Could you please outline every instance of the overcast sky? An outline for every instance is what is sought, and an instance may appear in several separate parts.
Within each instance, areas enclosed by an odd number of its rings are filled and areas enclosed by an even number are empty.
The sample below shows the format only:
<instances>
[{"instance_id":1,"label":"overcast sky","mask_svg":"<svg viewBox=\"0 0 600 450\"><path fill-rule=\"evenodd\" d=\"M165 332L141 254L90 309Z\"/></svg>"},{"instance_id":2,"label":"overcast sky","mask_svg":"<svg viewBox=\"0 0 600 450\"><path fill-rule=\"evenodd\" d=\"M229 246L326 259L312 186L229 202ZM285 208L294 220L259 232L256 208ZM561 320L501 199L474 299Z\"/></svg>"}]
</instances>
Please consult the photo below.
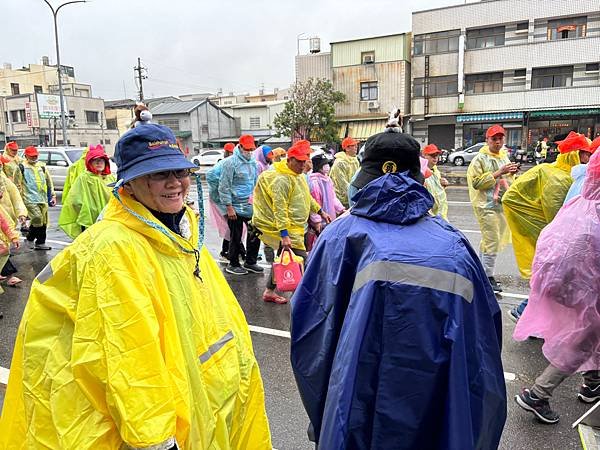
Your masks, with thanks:
<instances>
[{"instance_id":1,"label":"overcast sky","mask_svg":"<svg viewBox=\"0 0 600 450\"><path fill-rule=\"evenodd\" d=\"M93 85L93 95L107 99L134 98L136 91L133 68L139 55L148 70L148 78L144 83L145 97L217 91L221 87L226 94L231 91L256 93L263 83L267 90L288 87L294 78L294 57L296 53L296 36L301 33L322 38L322 50L328 50L331 41L406 32L411 30L411 12L461 3L463 0L373 0L369 1L355 0L256 0L250 1L216 0L93 0L89 3L64 6L59 13L59 34L62 64L75 67L77 81ZM0 0L2 4L2 62L12 63L14 68L40 62L43 55L49 55L53 64L56 58L51 11L42 0ZM307 53L308 42L301 42L301 53ZM49 0L55 6L65 1Z\"/></svg>"}]
</instances>

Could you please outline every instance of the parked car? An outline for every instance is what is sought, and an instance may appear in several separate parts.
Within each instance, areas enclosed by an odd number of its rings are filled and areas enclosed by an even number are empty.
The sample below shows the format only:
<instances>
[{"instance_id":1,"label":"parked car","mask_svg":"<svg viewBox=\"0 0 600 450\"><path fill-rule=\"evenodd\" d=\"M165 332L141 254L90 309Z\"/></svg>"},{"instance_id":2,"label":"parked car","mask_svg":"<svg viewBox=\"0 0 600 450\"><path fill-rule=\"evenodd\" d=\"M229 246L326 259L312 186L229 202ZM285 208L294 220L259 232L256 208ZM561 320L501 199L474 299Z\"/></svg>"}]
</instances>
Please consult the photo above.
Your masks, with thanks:
<instances>
[{"instance_id":1,"label":"parked car","mask_svg":"<svg viewBox=\"0 0 600 450\"><path fill-rule=\"evenodd\" d=\"M224 158L224 149L210 149L201 151L199 155L193 156L190 161L198 166L202 166L204 165L209 166L213 166Z\"/></svg>"},{"instance_id":2,"label":"parked car","mask_svg":"<svg viewBox=\"0 0 600 450\"><path fill-rule=\"evenodd\" d=\"M466 148L466 149L453 152L448 155L448 161L456 166L462 166L466 163L470 163L480 150L486 143L478 143Z\"/></svg>"}]
</instances>

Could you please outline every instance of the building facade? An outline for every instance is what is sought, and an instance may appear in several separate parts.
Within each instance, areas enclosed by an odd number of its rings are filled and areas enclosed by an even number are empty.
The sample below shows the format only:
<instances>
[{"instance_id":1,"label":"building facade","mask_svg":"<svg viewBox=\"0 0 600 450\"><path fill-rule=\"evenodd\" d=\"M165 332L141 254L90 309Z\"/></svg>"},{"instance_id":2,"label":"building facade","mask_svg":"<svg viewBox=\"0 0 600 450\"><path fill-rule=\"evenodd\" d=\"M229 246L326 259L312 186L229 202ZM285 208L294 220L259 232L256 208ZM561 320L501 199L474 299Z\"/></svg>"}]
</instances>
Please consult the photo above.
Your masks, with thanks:
<instances>
[{"instance_id":1,"label":"building facade","mask_svg":"<svg viewBox=\"0 0 600 450\"><path fill-rule=\"evenodd\" d=\"M120 136L130 128L134 118L134 110L137 103L134 99L122 99L120 100L115 100L105 101L105 111L106 115L107 129L116 130Z\"/></svg>"},{"instance_id":2,"label":"building facade","mask_svg":"<svg viewBox=\"0 0 600 450\"><path fill-rule=\"evenodd\" d=\"M410 114L411 66L410 59L411 33L399 34L331 43L331 78L334 89L346 94L346 102L336 105L336 118L341 124L340 137L350 136L362 140L384 129L389 112L394 108L399 108L403 116Z\"/></svg>"},{"instance_id":3,"label":"building facade","mask_svg":"<svg viewBox=\"0 0 600 450\"><path fill-rule=\"evenodd\" d=\"M202 101L190 101L168 102L162 103L150 108L153 116L153 121L171 128L180 142L182 148L193 154L199 153L201 149L208 148L213 144L218 146L220 142L239 138L239 131L236 126L236 119L207 99Z\"/></svg>"},{"instance_id":4,"label":"building facade","mask_svg":"<svg viewBox=\"0 0 600 450\"><path fill-rule=\"evenodd\" d=\"M492 124L501 123L507 131L507 145L518 148L531 147L540 137L561 137L573 129L592 138L600 132L600 3L596 0L580 0L573 2L558 0L492 0L413 13L412 80L412 133L422 144L433 143L447 149L467 146L484 140L485 130Z\"/></svg>"},{"instance_id":5,"label":"building facade","mask_svg":"<svg viewBox=\"0 0 600 450\"><path fill-rule=\"evenodd\" d=\"M295 76L296 82L305 83L309 78L332 80L331 52L311 53L303 55L297 55L295 58Z\"/></svg>"},{"instance_id":6,"label":"building facade","mask_svg":"<svg viewBox=\"0 0 600 450\"><path fill-rule=\"evenodd\" d=\"M239 125L240 134L251 134L258 140L265 140L271 138L275 133L272 127L274 117L284 109L287 100L270 101L247 103L242 103L231 106L222 107L222 109L235 118Z\"/></svg>"}]
</instances>

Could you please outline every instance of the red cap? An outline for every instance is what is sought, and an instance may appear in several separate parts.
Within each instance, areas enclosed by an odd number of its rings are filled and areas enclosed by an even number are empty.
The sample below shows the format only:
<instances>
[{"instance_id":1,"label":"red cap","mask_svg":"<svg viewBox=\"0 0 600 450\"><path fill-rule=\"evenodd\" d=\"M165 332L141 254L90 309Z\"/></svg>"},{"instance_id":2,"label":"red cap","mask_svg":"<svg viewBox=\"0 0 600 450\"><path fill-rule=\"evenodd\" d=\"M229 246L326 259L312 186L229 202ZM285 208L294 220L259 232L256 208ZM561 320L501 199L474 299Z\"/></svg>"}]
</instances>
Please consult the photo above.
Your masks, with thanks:
<instances>
[{"instance_id":1,"label":"red cap","mask_svg":"<svg viewBox=\"0 0 600 450\"><path fill-rule=\"evenodd\" d=\"M561 141L557 141L559 153L567 153L572 151L581 150L591 152L590 147L590 143L588 139L582 134L571 131L565 139Z\"/></svg>"},{"instance_id":2,"label":"red cap","mask_svg":"<svg viewBox=\"0 0 600 450\"><path fill-rule=\"evenodd\" d=\"M486 138L489 138L494 136L500 134L504 136L506 135L506 133L503 127L499 125L494 125L490 127L489 127L486 133Z\"/></svg>"},{"instance_id":3,"label":"red cap","mask_svg":"<svg viewBox=\"0 0 600 450\"><path fill-rule=\"evenodd\" d=\"M422 152L425 155L438 155L442 153L440 149L434 144L430 144L425 147L424 148Z\"/></svg>"},{"instance_id":4,"label":"red cap","mask_svg":"<svg viewBox=\"0 0 600 450\"><path fill-rule=\"evenodd\" d=\"M37 148L33 146L27 146L24 152L25 156L31 156L29 157L38 156L39 154Z\"/></svg>"},{"instance_id":5,"label":"red cap","mask_svg":"<svg viewBox=\"0 0 600 450\"><path fill-rule=\"evenodd\" d=\"M224 145L224 149L226 152L233 153L234 149L235 149L235 145L232 143L227 143Z\"/></svg>"},{"instance_id":6,"label":"red cap","mask_svg":"<svg viewBox=\"0 0 600 450\"><path fill-rule=\"evenodd\" d=\"M6 149L13 150L18 150L19 148L18 144L14 141L11 141L6 144Z\"/></svg>"},{"instance_id":7,"label":"red cap","mask_svg":"<svg viewBox=\"0 0 600 450\"><path fill-rule=\"evenodd\" d=\"M287 153L287 157L290 158L292 157L298 160L302 161L306 161L310 159L310 154L311 150L309 141L303 140L296 142L293 146L288 149Z\"/></svg>"},{"instance_id":8,"label":"red cap","mask_svg":"<svg viewBox=\"0 0 600 450\"><path fill-rule=\"evenodd\" d=\"M592 154L597 150L600 148L600 136L599 136L595 138L590 145L590 150Z\"/></svg>"},{"instance_id":9,"label":"red cap","mask_svg":"<svg viewBox=\"0 0 600 450\"><path fill-rule=\"evenodd\" d=\"M239 139L239 143L245 151L246 150L254 150L256 147L254 139L255 138L251 135L242 135Z\"/></svg>"},{"instance_id":10,"label":"red cap","mask_svg":"<svg viewBox=\"0 0 600 450\"><path fill-rule=\"evenodd\" d=\"M351 146L356 145L360 142L350 137L345 137L347 138L344 138L341 145L342 145L342 149L346 150L345 149Z\"/></svg>"}]
</instances>

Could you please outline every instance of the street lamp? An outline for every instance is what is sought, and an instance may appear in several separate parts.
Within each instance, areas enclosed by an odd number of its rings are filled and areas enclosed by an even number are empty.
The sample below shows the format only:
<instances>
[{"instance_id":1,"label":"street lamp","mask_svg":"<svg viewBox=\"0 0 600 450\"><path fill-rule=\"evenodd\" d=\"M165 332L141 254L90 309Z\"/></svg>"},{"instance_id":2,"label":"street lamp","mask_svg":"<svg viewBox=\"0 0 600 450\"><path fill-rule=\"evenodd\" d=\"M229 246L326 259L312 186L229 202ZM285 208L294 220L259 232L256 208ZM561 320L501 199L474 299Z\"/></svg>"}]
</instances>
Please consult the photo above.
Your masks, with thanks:
<instances>
[{"instance_id":1,"label":"street lamp","mask_svg":"<svg viewBox=\"0 0 600 450\"><path fill-rule=\"evenodd\" d=\"M66 5L78 3L85 3L87 0L78 0L70 1L60 5L55 9L47 0L43 0L51 10L53 15L54 23L55 40L57 64L59 91L61 115L61 120L63 139L63 145L67 146L66 116L64 108L64 99L61 76L61 69L57 22L57 15L60 9Z\"/></svg>"}]
</instances>

